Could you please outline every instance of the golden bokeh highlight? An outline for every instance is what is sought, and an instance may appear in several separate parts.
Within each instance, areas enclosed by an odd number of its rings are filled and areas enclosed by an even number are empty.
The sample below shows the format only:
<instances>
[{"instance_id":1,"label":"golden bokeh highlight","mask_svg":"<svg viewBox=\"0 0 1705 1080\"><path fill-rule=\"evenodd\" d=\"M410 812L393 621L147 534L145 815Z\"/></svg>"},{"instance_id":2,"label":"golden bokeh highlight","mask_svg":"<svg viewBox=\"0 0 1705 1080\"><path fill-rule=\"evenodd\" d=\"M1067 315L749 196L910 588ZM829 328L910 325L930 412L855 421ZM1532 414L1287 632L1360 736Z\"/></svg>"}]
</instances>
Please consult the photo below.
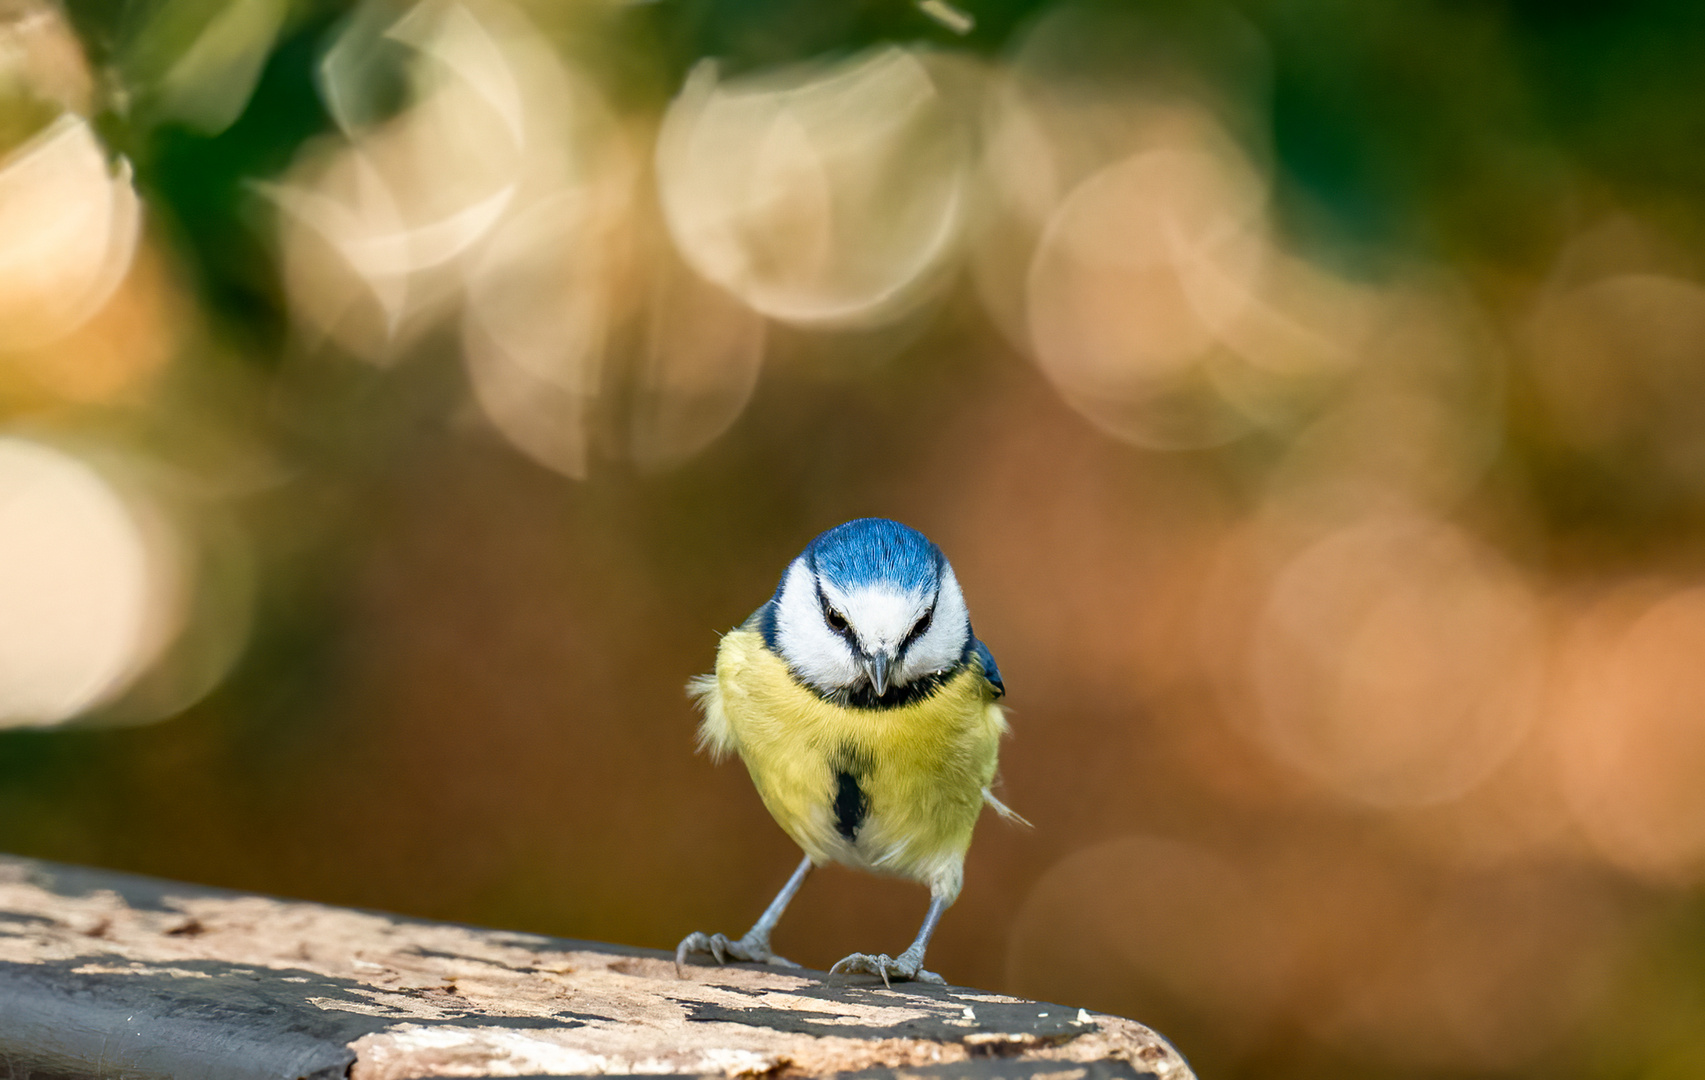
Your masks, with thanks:
<instances>
[{"instance_id":1,"label":"golden bokeh highlight","mask_svg":"<svg viewBox=\"0 0 1705 1080\"><path fill-rule=\"evenodd\" d=\"M103 306L128 271L141 228L142 209L124 162L112 169L85 118L67 112L0 160L0 265L0 352L39 347L73 332Z\"/></svg>"},{"instance_id":2,"label":"golden bokeh highlight","mask_svg":"<svg viewBox=\"0 0 1705 1080\"><path fill-rule=\"evenodd\" d=\"M1698 781L1705 761L1705 670L1698 660L1705 643L1705 586L1649 583L1629 585L1584 609L1569 628L1565 646L1570 663L1562 693L1557 748L1562 787L1578 823L1605 858L1657 881L1699 881L1705 874L1705 792Z\"/></svg>"},{"instance_id":3,"label":"golden bokeh highlight","mask_svg":"<svg viewBox=\"0 0 1705 1080\"><path fill-rule=\"evenodd\" d=\"M609 233L609 220L594 213L599 208L580 193L567 192L540 202L514 218L493 241L484 264L476 268L463 325L463 340L470 385L485 416L512 444L537 461L571 477L584 478L588 471L600 399L611 377L606 371L609 345L620 313L614 309L624 298L611 291L619 283L622 235Z\"/></svg>"},{"instance_id":4,"label":"golden bokeh highlight","mask_svg":"<svg viewBox=\"0 0 1705 1080\"><path fill-rule=\"evenodd\" d=\"M181 626L183 597L170 537L145 505L130 501L95 469L75 457L36 441L0 436L0 683L0 727L41 726L64 722L114 699L159 656Z\"/></svg>"},{"instance_id":5,"label":"golden bokeh highlight","mask_svg":"<svg viewBox=\"0 0 1705 1080\"><path fill-rule=\"evenodd\" d=\"M1362 338L1379 302L1373 291L1290 249L1272 221L1270 169L1263 143L1250 137L1252 102L1192 70L1165 44L1167 33L1136 12L1095 5L1063 5L1032 28L1009 68L996 74L984 110L985 173L971 269L991 320L1038 364L1071 405L1108 433L1141 446L1168 449L1220 444L1257 428L1294 428L1362 357ZM1199 29L1261 67L1249 26L1209 16ZM1144 54L1144 69L1114 58Z\"/></svg>"},{"instance_id":6,"label":"golden bokeh highlight","mask_svg":"<svg viewBox=\"0 0 1705 1080\"><path fill-rule=\"evenodd\" d=\"M1392 515L1338 529L1298 553L1277 574L1253 632L1249 676L1258 705L1257 734L1274 753L1345 796L1374 805L1415 805L1457 798L1488 777L1513 752L1537 718L1543 679L1544 629L1533 593L1517 573L1467 536L1441 523Z\"/></svg>"},{"instance_id":7,"label":"golden bokeh highlight","mask_svg":"<svg viewBox=\"0 0 1705 1080\"><path fill-rule=\"evenodd\" d=\"M767 317L807 327L866 327L894 321L929 296L956 255L968 204L972 165L970 133L939 87L926 54L889 45L834 63L725 79L712 60L696 66L664 117L656 149L658 188L670 236L690 266Z\"/></svg>"},{"instance_id":8,"label":"golden bokeh highlight","mask_svg":"<svg viewBox=\"0 0 1705 1080\"><path fill-rule=\"evenodd\" d=\"M285 281L305 331L368 360L385 361L460 309L467 276L482 257L482 248L512 212L520 213L535 199L554 197L557 187L580 171L572 138L593 95L575 86L525 16L502 4L421 4L398 16L394 6L375 0L360 7L321 63L321 92L344 134L308 146L283 182L260 187L280 209ZM374 120L358 106L377 67L405 83L409 101L397 114Z\"/></svg>"},{"instance_id":9,"label":"golden bokeh highlight","mask_svg":"<svg viewBox=\"0 0 1705 1080\"><path fill-rule=\"evenodd\" d=\"M724 433L740 417L756 388L765 354L766 321L736 298L665 255L656 256L654 277L644 313L644 340L636 360L632 412L629 422L629 451L634 462L645 469L664 469L686 462Z\"/></svg>"},{"instance_id":10,"label":"golden bokeh highlight","mask_svg":"<svg viewBox=\"0 0 1705 1080\"><path fill-rule=\"evenodd\" d=\"M92 316L68 334L29 349L0 353L0 407L40 407L55 403L94 405L141 399L176 354L188 305L160 254L145 244L140 247L122 284Z\"/></svg>"},{"instance_id":11,"label":"golden bokeh highlight","mask_svg":"<svg viewBox=\"0 0 1705 1080\"><path fill-rule=\"evenodd\" d=\"M1101 426L1136 442L1167 446L1220 442L1238 432L1233 419L1206 403L1190 403L1208 355L1220 345L1224 329L1243 313L1266 254L1261 231L1265 184L1224 135L1199 115L1156 118L1153 147L1089 175L1063 199L1043 229L1027 278L1028 325L1037 361L1070 402Z\"/></svg>"}]
</instances>

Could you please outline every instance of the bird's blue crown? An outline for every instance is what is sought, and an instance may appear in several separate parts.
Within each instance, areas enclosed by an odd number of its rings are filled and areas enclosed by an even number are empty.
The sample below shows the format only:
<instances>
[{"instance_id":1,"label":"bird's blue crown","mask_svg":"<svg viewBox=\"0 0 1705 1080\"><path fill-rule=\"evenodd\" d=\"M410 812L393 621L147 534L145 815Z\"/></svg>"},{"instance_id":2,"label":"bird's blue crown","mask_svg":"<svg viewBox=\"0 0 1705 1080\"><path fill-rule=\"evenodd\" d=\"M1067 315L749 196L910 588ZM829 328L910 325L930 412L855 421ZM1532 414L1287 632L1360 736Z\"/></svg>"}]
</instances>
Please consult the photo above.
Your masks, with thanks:
<instances>
[{"instance_id":1,"label":"bird's blue crown","mask_svg":"<svg viewBox=\"0 0 1705 1080\"><path fill-rule=\"evenodd\" d=\"M847 522L821 533L805 548L804 555L808 563L819 575L844 589L884 581L906 591L927 592L936 586L945 557L939 548L920 532L897 522L882 518L864 518Z\"/></svg>"}]
</instances>

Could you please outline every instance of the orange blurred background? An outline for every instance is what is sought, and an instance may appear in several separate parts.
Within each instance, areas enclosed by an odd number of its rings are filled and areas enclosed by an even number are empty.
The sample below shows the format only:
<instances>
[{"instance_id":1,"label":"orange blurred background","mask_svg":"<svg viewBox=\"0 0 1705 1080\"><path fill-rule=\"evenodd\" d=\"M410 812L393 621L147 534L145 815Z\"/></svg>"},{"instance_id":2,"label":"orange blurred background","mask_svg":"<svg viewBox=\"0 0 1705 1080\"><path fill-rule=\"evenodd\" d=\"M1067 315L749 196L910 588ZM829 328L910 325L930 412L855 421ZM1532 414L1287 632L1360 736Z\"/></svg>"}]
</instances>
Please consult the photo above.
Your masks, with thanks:
<instances>
[{"instance_id":1,"label":"orange blurred background","mask_svg":"<svg viewBox=\"0 0 1705 1080\"><path fill-rule=\"evenodd\" d=\"M1205 1077L1699 1077L1705 1058L1705 144L1695 75L1705 19L1688 3L1163 3L435 0L0 0L0 850L252 890L576 937L668 948L691 929L743 931L797 858L737 767L696 757L685 686L815 532L857 515L895 516L943 545L1007 681L1012 728L1000 792L1036 829L986 821L929 959L952 981L1135 1016L1171 1037ZM916 887L831 868L812 880L778 932L777 949L810 965L906 943L926 904Z\"/></svg>"}]
</instances>

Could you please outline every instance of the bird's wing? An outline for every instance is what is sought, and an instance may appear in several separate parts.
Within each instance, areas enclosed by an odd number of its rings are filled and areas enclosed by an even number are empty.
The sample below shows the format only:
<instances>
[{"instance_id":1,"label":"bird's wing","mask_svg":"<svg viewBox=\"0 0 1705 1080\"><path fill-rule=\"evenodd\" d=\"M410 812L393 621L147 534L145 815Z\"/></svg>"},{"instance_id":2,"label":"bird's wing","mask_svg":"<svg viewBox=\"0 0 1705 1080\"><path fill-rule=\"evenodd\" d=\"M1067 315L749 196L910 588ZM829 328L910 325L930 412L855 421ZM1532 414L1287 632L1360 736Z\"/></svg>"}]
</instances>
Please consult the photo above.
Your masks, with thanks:
<instances>
[{"instance_id":1,"label":"bird's wing","mask_svg":"<svg viewBox=\"0 0 1705 1080\"><path fill-rule=\"evenodd\" d=\"M761 605L739 625L738 629L751 630L760 630L769 617L773 601L767 600Z\"/></svg>"},{"instance_id":2,"label":"bird's wing","mask_svg":"<svg viewBox=\"0 0 1705 1080\"><path fill-rule=\"evenodd\" d=\"M997 698L1004 695L1004 684L994 657L985 644L979 640L974 639L973 651L984 677L994 690ZM1030 822L1007 806L993 794L990 788L986 786L981 789L983 800L1003 818L1027 827L1032 827ZM997 710L997 707L990 705L991 710Z\"/></svg>"},{"instance_id":3,"label":"bird's wing","mask_svg":"<svg viewBox=\"0 0 1705 1080\"><path fill-rule=\"evenodd\" d=\"M997 698L1004 695L1004 684L995 660L985 644L978 640L974 640L973 652L979 662L984 678L993 686Z\"/></svg>"},{"instance_id":4,"label":"bird's wing","mask_svg":"<svg viewBox=\"0 0 1705 1080\"><path fill-rule=\"evenodd\" d=\"M753 612L741 625L739 629L756 632L762 636L767 647L774 651L776 647L776 606L773 596Z\"/></svg>"}]
</instances>

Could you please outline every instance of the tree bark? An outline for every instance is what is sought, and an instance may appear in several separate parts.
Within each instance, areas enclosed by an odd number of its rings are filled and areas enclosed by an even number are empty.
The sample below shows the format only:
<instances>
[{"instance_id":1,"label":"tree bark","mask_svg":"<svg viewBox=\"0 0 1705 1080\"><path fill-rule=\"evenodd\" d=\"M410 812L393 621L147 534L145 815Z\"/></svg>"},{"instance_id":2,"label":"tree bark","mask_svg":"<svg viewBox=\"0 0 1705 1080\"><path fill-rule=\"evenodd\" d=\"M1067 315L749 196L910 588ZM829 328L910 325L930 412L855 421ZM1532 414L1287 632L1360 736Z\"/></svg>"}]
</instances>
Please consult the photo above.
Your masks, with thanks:
<instances>
[{"instance_id":1,"label":"tree bark","mask_svg":"<svg viewBox=\"0 0 1705 1080\"><path fill-rule=\"evenodd\" d=\"M22 1078L125 1077L396 1080L425 1077L574 1076L593 1074L812 1077L830 1074L946 1080L1192 1080L1184 1060L1154 1032L1129 1020L958 987L885 987L876 979L751 965L689 966L678 976L671 956L657 951L481 929L222 891L0 856L0 1075Z\"/></svg>"}]
</instances>

